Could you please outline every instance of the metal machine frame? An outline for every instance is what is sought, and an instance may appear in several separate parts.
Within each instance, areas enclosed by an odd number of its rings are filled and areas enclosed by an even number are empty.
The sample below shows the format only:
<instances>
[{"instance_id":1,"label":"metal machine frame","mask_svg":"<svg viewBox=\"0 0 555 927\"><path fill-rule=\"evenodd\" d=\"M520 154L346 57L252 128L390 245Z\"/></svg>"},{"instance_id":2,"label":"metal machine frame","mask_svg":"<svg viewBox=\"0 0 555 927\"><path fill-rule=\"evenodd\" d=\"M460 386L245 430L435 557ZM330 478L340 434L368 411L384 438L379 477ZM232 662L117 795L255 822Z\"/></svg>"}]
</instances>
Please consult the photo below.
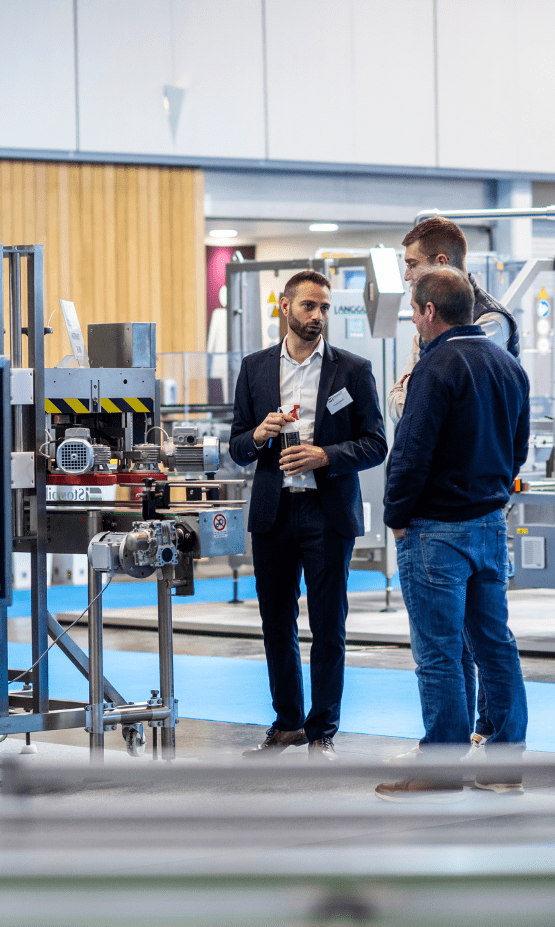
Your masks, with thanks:
<instances>
[{"instance_id":1,"label":"metal machine frame","mask_svg":"<svg viewBox=\"0 0 555 927\"><path fill-rule=\"evenodd\" d=\"M259 311L259 306L250 305L251 297L240 276L250 272L271 271L277 274L284 269L292 273L298 270L312 269L328 277L336 270L342 268L363 268L369 277L369 255L363 256L323 258L315 258L302 260L266 261L233 261L226 265L228 344L231 358L236 358L229 371L229 396L233 395L239 371L240 359L245 354L262 348L262 343L253 327L247 324L252 311ZM390 531L385 531L382 545L367 546L362 539L357 539L351 562L351 568L382 572L386 579L386 610L390 609L392 587L391 580L397 569L397 563L394 539ZM377 337L376 341L382 341L382 373L374 370L382 409L386 408L387 389L386 384L394 382L394 338ZM385 463L371 470L373 480L379 480L385 486ZM393 426L388 416L383 416L389 446L393 443Z\"/></svg>"},{"instance_id":2,"label":"metal machine frame","mask_svg":"<svg viewBox=\"0 0 555 927\"><path fill-rule=\"evenodd\" d=\"M52 468L52 433L46 433L45 382L55 383L57 378L82 388L91 399L79 409L89 423L102 414L103 395L127 397L134 381L150 382L150 410L143 403L144 435L159 428L159 401L153 368L144 370L90 369L45 371L44 358L43 250L41 245L0 247L0 305L3 309L3 259L8 260L11 373L11 407L7 376L2 377L4 447L10 448L10 417L13 421L13 455L5 454L3 499L5 555L11 561L12 539L12 490L13 486L13 549L31 554L31 613L32 669L8 669L7 606L11 602L9 584L3 591L0 578L0 734L25 733L29 742L30 732L83 727L89 732L91 757L103 758L105 732L121 724L130 754L137 755L144 749L143 722L153 727L153 754L157 757L157 727L161 727L162 758L172 759L175 754L175 725L177 721L177 704L174 694L171 592L187 596L194 592L193 559L243 551L242 502L219 501L219 488L228 482L205 478L167 481L149 461L149 444L133 448L134 412L119 410L109 398L103 408L114 406L124 435L115 452L125 470L138 469L139 490L130 501L71 501L47 498L48 467ZM149 575L157 573L160 686L145 702L129 704L103 674L102 607L102 573L125 572L132 575ZM46 552L87 553L94 538L101 545L118 530L125 542L132 536L133 544L121 552L123 568L95 564L89 550L88 658L47 609ZM49 698L48 641L49 635L89 682L89 703ZM123 562L152 555L137 550L149 545L143 529L163 523L171 525L175 540L164 552L165 560L156 549L146 572L129 570ZM27 261L27 326L22 328L21 263ZM223 513L230 523L224 541L216 537L216 521ZM175 459L191 461L190 448L171 447ZM71 413L60 417L64 423L79 424L79 415ZM28 335L27 367L23 364L22 335ZM172 501L172 489L185 493L185 502ZM8 686L16 681L24 682L24 689L10 692ZM3 358L2 374L9 372L8 358ZM152 444L152 457L159 458L159 448ZM210 532L210 517L214 519L214 538ZM203 467L191 465L187 469L203 471ZM111 456L104 446L104 458Z\"/></svg>"},{"instance_id":3,"label":"metal machine frame","mask_svg":"<svg viewBox=\"0 0 555 927\"><path fill-rule=\"evenodd\" d=\"M510 521L514 531L515 576L512 584L519 588L549 588L555 586L555 549L553 545L555 526L555 479L549 471L546 479L533 480L528 483L518 480L518 490L511 497ZM415 218L415 225L433 216L441 216L451 219L487 219L491 220L506 219L554 217L555 205L545 207L484 209L466 210L426 210L419 212ZM540 273L547 271L555 271L555 258L533 258L526 262L501 299L502 303L509 311L514 312L523 296ZM532 555L534 550L541 554L536 564ZM555 446L555 421L552 428L553 442ZM530 519L527 509L530 505L533 514ZM555 395L555 381L551 392Z\"/></svg>"},{"instance_id":4,"label":"metal machine frame","mask_svg":"<svg viewBox=\"0 0 555 927\"><path fill-rule=\"evenodd\" d=\"M263 348L255 326L248 326L248 320L254 309L252 297L240 276L249 271L272 271L277 275L280 270L289 270L292 274L297 270L311 268L328 276L336 267L367 267L367 257L354 257L338 258L315 257L311 259L286 261L233 261L226 266L226 279L228 298L228 348L245 353ZM364 550L359 543L354 549L352 568L381 570L386 576L386 608L390 605L391 579L396 569L396 556L391 532L385 531L384 550ZM463 218L503 219L550 216L555 215L555 206L528 209L430 210L419 212L415 224L433 215L441 215L455 220ZM500 300L508 310L515 312L523 295L540 273L555 270L555 258L536 258L526 262ZM555 480L542 481L540 496L536 491L534 498L523 493L514 494L511 501L519 504L514 510L513 520L517 529L525 524L524 503L549 506L555 506ZM382 408L386 409L387 382L392 382L395 362L394 347L389 351L388 343L390 339L384 338L384 384L378 383ZM229 394L232 395L239 370L237 361L230 370ZM532 579L532 571L517 571L518 585L525 585L524 576L534 585L539 581ZM549 585L555 585L555 561L549 556ZM388 416L384 416L389 445L393 438L393 430ZM523 542L516 531L515 536L515 551L518 556ZM552 435L555 442L555 425ZM533 535L533 524L529 530Z\"/></svg>"}]
</instances>

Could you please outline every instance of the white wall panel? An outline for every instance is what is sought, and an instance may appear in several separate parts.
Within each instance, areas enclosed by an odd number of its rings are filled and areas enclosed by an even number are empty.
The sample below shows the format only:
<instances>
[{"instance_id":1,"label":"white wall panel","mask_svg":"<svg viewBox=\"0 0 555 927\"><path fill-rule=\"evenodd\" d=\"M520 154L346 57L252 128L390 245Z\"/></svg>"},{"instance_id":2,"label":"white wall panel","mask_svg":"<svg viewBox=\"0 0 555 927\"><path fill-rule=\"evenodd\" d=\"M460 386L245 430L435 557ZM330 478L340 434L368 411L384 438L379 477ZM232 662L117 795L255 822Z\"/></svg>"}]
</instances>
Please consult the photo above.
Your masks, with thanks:
<instances>
[{"instance_id":1,"label":"white wall panel","mask_svg":"<svg viewBox=\"0 0 555 927\"><path fill-rule=\"evenodd\" d=\"M378 0L274 0L267 0L268 108L270 158L351 163L434 165L435 127L432 0L406 1L386 4Z\"/></svg>"},{"instance_id":2,"label":"white wall panel","mask_svg":"<svg viewBox=\"0 0 555 927\"><path fill-rule=\"evenodd\" d=\"M176 53L177 84L187 88L176 140L178 153L210 157L249 158L265 158L264 80L263 68L262 14L260 0L175 0L175 33L178 38Z\"/></svg>"},{"instance_id":3,"label":"white wall panel","mask_svg":"<svg viewBox=\"0 0 555 927\"><path fill-rule=\"evenodd\" d=\"M72 0L2 0L0 6L0 148L74 149L75 141L74 50L73 9Z\"/></svg>"},{"instance_id":4,"label":"white wall panel","mask_svg":"<svg viewBox=\"0 0 555 927\"><path fill-rule=\"evenodd\" d=\"M352 25L349 3L325 0L266 0L269 158L278 160L354 162L354 124Z\"/></svg>"},{"instance_id":5,"label":"white wall panel","mask_svg":"<svg viewBox=\"0 0 555 927\"><path fill-rule=\"evenodd\" d=\"M354 160L358 163L433 166L435 162L435 129L433 0L398 0L386 4L378 0L351 0L353 15L353 50Z\"/></svg>"},{"instance_id":6,"label":"white wall panel","mask_svg":"<svg viewBox=\"0 0 555 927\"><path fill-rule=\"evenodd\" d=\"M516 101L518 116L517 151L517 166L518 170L555 173L555 133L553 129L553 114L555 110L555 69L553 57L552 38L555 32L555 4L550 0L527 0L527 3L517 3L516 15L518 52L513 63L517 85Z\"/></svg>"},{"instance_id":7,"label":"white wall panel","mask_svg":"<svg viewBox=\"0 0 555 927\"><path fill-rule=\"evenodd\" d=\"M94 151L258 158L264 156L264 133L261 13L259 0L175 0L174 5L168 0L118 0L114 3L103 0L79 0L81 149ZM163 104L163 88L165 84L184 87L185 93L174 142Z\"/></svg>"},{"instance_id":8,"label":"white wall panel","mask_svg":"<svg viewBox=\"0 0 555 927\"><path fill-rule=\"evenodd\" d=\"M555 32L554 0L269 0L101 0L78 0L78 101L75 96L73 0L0 0L0 148L69 151L78 146L81 151L145 155L285 160L318 162L408 165L497 171L555 172L555 133L550 129L555 99L555 70L547 38ZM183 86L186 92L174 141L163 105L163 84ZM437 8L437 101L434 83L434 4ZM264 57L266 52L267 101L264 96ZM266 48L263 42L263 8L266 12Z\"/></svg>"},{"instance_id":9,"label":"white wall panel","mask_svg":"<svg viewBox=\"0 0 555 927\"><path fill-rule=\"evenodd\" d=\"M170 0L118 0L114 3L103 0L78 0L80 148L85 151L164 153L172 151L170 126L163 106L163 85L171 83Z\"/></svg>"},{"instance_id":10,"label":"white wall panel","mask_svg":"<svg viewBox=\"0 0 555 927\"><path fill-rule=\"evenodd\" d=\"M517 137L519 131L517 105L517 71L515 66L518 56L516 10L519 0L437 0L438 18L438 52L439 166L444 167L508 170L517 170ZM528 2L522 6L528 11Z\"/></svg>"}]
</instances>

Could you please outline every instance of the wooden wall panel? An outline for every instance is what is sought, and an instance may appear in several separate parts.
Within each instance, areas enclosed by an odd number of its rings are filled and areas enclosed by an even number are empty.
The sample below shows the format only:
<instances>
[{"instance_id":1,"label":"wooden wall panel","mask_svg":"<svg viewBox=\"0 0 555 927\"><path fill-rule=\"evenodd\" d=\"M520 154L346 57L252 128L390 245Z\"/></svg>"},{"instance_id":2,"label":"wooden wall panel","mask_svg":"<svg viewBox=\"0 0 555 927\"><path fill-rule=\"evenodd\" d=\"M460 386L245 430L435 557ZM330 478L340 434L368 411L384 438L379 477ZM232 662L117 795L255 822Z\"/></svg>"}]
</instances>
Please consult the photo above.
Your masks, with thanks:
<instances>
[{"instance_id":1,"label":"wooden wall panel","mask_svg":"<svg viewBox=\"0 0 555 927\"><path fill-rule=\"evenodd\" d=\"M157 323L157 352L205 351L206 335L203 193L203 173L185 168L8 161L0 161L0 242L5 245L43 244L45 264L45 321L50 318L54 333L46 338L47 365L54 366L70 349L59 305L59 298L74 300L85 337L88 324L115 321L141 321ZM6 272L5 309L8 304L7 276Z\"/></svg>"}]
</instances>

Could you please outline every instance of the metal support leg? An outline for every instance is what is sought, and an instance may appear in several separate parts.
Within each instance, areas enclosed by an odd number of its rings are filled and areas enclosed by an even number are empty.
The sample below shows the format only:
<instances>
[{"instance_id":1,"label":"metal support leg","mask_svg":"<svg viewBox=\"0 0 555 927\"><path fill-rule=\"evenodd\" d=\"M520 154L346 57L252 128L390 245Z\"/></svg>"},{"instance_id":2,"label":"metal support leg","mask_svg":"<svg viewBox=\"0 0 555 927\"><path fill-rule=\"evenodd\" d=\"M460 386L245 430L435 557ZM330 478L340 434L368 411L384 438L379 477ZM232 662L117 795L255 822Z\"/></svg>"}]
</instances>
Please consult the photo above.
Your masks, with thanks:
<instances>
[{"instance_id":1,"label":"metal support leg","mask_svg":"<svg viewBox=\"0 0 555 927\"><path fill-rule=\"evenodd\" d=\"M238 596L238 586L239 574L238 569L233 568L232 572L233 588L233 598L229 602L229 604L243 604L243 600L240 600Z\"/></svg>"},{"instance_id":2,"label":"metal support leg","mask_svg":"<svg viewBox=\"0 0 555 927\"><path fill-rule=\"evenodd\" d=\"M8 642L7 619L7 606L0 606L0 717L8 717L9 713L8 665Z\"/></svg>"},{"instance_id":3,"label":"metal support leg","mask_svg":"<svg viewBox=\"0 0 555 927\"><path fill-rule=\"evenodd\" d=\"M386 603L384 608L380 610L383 613L391 612L395 612L398 610L391 606L391 595L393 588L391 584L391 577L386 577L385 601Z\"/></svg>"},{"instance_id":4,"label":"metal support leg","mask_svg":"<svg viewBox=\"0 0 555 927\"><path fill-rule=\"evenodd\" d=\"M162 759L169 760L175 758L175 727L174 694L173 647L172 611L171 598L171 586L172 568L162 568L162 578L158 580L157 586L158 598L158 622L160 677L160 695L165 706L172 709L172 715L165 720L161 732L161 745Z\"/></svg>"},{"instance_id":5,"label":"metal support leg","mask_svg":"<svg viewBox=\"0 0 555 927\"><path fill-rule=\"evenodd\" d=\"M88 570L88 582L89 602L94 603L89 606L88 613L89 663L89 699L91 711L90 740L90 749L91 761L102 761L104 757L104 697L102 618L102 598L99 594L102 588L102 574L96 571L89 565Z\"/></svg>"}]
</instances>

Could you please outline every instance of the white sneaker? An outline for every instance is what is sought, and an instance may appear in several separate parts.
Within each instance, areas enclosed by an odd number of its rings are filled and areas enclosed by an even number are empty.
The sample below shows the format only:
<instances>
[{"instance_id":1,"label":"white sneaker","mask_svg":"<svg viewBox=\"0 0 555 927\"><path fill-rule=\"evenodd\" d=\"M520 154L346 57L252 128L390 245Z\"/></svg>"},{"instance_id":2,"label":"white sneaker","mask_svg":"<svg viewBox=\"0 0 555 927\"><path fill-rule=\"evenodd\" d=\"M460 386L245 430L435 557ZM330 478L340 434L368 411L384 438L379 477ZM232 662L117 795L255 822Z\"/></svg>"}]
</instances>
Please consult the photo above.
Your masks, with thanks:
<instances>
[{"instance_id":1,"label":"white sneaker","mask_svg":"<svg viewBox=\"0 0 555 927\"><path fill-rule=\"evenodd\" d=\"M484 790L490 790L500 794L513 793L520 794L524 794L524 789L521 781L507 782L502 783L490 782L484 777L476 779L474 784L476 788Z\"/></svg>"},{"instance_id":2,"label":"white sneaker","mask_svg":"<svg viewBox=\"0 0 555 927\"><path fill-rule=\"evenodd\" d=\"M423 752L421 748L419 742L408 752L390 758L387 762L391 764L402 764L410 761L416 759L417 755Z\"/></svg>"},{"instance_id":3,"label":"white sneaker","mask_svg":"<svg viewBox=\"0 0 555 927\"><path fill-rule=\"evenodd\" d=\"M477 733L472 733L470 740L470 748L466 755L462 758L462 762L467 760L475 762L477 761L481 762L485 762L486 758L485 750L483 749L488 739L488 736L481 735Z\"/></svg>"}]
</instances>

